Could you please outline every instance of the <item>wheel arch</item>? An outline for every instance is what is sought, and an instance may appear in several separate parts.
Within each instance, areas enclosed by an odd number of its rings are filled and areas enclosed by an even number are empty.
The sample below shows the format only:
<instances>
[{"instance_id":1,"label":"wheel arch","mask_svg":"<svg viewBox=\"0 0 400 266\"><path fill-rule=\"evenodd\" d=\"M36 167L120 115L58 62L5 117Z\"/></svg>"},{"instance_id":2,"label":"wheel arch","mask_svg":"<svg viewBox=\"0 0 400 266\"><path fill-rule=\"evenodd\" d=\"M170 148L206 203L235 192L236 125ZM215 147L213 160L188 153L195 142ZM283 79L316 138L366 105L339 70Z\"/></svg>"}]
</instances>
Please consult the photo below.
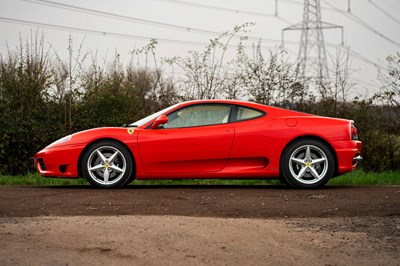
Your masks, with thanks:
<instances>
[{"instance_id":1,"label":"wheel arch","mask_svg":"<svg viewBox=\"0 0 400 266\"><path fill-rule=\"evenodd\" d=\"M113 138L99 138L101 139L97 139L87 144L81 152L78 159L77 167L78 171L78 175L79 177L83 177L82 167L81 166L84 155L91 146L99 142L104 141L111 141L116 142L120 144L126 148L132 159L133 173L136 177L136 161L134 155L128 146L123 142L117 139Z\"/></svg>"},{"instance_id":2,"label":"wheel arch","mask_svg":"<svg viewBox=\"0 0 400 266\"><path fill-rule=\"evenodd\" d=\"M316 140L321 142L327 146L332 153L334 157L335 162L334 177L338 175L338 158L335 150L329 142L325 139L321 137L313 135L302 135L304 136L299 136L293 139L285 145L285 146L281 153L279 163L280 175L282 175L282 158L285 153L286 150L295 142L300 140L309 139Z\"/></svg>"}]
</instances>

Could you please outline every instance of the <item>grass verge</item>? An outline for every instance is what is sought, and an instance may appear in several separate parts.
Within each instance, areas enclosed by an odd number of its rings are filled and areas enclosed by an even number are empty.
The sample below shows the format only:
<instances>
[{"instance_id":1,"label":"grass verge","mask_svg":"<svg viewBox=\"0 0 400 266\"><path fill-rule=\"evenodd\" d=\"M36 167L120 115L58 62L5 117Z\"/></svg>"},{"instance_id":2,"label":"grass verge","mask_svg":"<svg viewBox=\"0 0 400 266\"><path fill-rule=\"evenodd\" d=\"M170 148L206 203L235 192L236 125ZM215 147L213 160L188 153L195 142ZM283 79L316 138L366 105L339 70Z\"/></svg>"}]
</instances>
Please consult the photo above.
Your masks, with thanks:
<instances>
[{"instance_id":1,"label":"grass verge","mask_svg":"<svg viewBox=\"0 0 400 266\"><path fill-rule=\"evenodd\" d=\"M263 185L280 184L280 180L243 180L221 179L193 179L175 180L167 179L165 180L136 180L130 184L133 185ZM72 179L52 178L48 178L42 177L36 173L34 174L30 174L23 176L4 176L0 175L0 185L23 185L46 186L58 186L81 185L88 185L89 183L84 179Z\"/></svg>"},{"instance_id":2,"label":"grass verge","mask_svg":"<svg viewBox=\"0 0 400 266\"><path fill-rule=\"evenodd\" d=\"M60 186L75 185L79 185L88 184L86 180L84 179L71 179L51 178L47 178L43 177L36 173L32 174L28 174L23 176L8 176L0 175L0 185L21 185L44 186Z\"/></svg>"},{"instance_id":3,"label":"grass verge","mask_svg":"<svg viewBox=\"0 0 400 266\"><path fill-rule=\"evenodd\" d=\"M369 172L367 173L361 170L357 170L350 173L331 179L328 184L332 186L346 186L369 185L400 185L400 172L393 172L379 173ZM262 180L244 179L239 180L223 179L186 179L184 180L135 180L131 185L212 185L229 185L252 186L275 185L281 184L280 180L274 180L266 179ZM0 185L29 186L65 186L88 185L88 182L84 179L72 179L50 178L41 177L38 173L21 176L4 176L0 175Z\"/></svg>"},{"instance_id":4,"label":"grass verge","mask_svg":"<svg viewBox=\"0 0 400 266\"><path fill-rule=\"evenodd\" d=\"M334 178L329 181L328 185L338 186L355 185L400 185L400 172L391 172L379 173L369 172L367 173L361 170L357 170L350 173ZM131 185L239 185L243 186L250 185L274 185L281 184L279 180L271 180L267 179L263 180L252 180L248 179L242 180L208 179L189 179L185 180L135 180ZM87 181L83 179L69 179L49 178L45 178L36 173L23 176L4 176L0 175L0 185L23 185L46 186L60 186L83 185L88 185Z\"/></svg>"},{"instance_id":5,"label":"grass verge","mask_svg":"<svg viewBox=\"0 0 400 266\"><path fill-rule=\"evenodd\" d=\"M351 172L341 176L331 179L328 184L329 185L343 186L348 185L400 185L400 171L394 172L384 172L380 173L372 172L365 172L362 170L358 170Z\"/></svg>"}]
</instances>

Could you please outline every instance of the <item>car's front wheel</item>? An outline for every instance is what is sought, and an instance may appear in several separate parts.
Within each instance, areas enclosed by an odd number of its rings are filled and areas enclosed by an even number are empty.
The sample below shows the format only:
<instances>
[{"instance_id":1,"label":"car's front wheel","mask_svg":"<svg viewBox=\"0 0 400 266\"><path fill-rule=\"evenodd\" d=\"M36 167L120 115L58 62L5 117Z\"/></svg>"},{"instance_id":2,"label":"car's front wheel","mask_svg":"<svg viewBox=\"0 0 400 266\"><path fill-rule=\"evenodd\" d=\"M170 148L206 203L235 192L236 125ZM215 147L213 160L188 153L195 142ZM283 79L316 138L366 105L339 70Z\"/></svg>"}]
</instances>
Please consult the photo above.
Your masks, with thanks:
<instances>
[{"instance_id":1,"label":"car's front wheel","mask_svg":"<svg viewBox=\"0 0 400 266\"><path fill-rule=\"evenodd\" d=\"M322 186L327 183L334 174L335 168L335 158L332 152L323 142L312 139L302 139L291 144L285 151L282 157L282 171L283 177L290 186L301 188L317 188Z\"/></svg>"},{"instance_id":2,"label":"car's front wheel","mask_svg":"<svg viewBox=\"0 0 400 266\"><path fill-rule=\"evenodd\" d=\"M83 156L81 164L83 175L88 181L91 184L97 187L108 188L116 188L121 187L127 184L133 174L133 165L131 155L124 146L119 143L112 141L101 141L90 146Z\"/></svg>"}]
</instances>

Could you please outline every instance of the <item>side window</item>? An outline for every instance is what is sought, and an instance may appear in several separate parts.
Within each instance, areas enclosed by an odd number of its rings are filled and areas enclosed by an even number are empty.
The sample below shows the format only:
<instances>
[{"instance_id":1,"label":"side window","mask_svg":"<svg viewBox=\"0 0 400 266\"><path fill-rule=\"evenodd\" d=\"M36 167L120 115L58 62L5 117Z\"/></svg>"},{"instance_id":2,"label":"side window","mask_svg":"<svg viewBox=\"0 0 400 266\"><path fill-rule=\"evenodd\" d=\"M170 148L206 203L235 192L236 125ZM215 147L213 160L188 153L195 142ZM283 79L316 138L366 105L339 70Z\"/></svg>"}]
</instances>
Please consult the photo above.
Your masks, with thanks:
<instances>
[{"instance_id":1,"label":"side window","mask_svg":"<svg viewBox=\"0 0 400 266\"><path fill-rule=\"evenodd\" d=\"M165 124L165 128L178 128L187 127L202 126L228 123L229 119L231 105L211 104L201 104L187 107L176 111L168 115L169 122Z\"/></svg>"},{"instance_id":2,"label":"side window","mask_svg":"<svg viewBox=\"0 0 400 266\"><path fill-rule=\"evenodd\" d=\"M245 120L260 117L264 115L264 113L262 112L257 110L244 107L240 106L238 108L236 120L237 121Z\"/></svg>"}]
</instances>

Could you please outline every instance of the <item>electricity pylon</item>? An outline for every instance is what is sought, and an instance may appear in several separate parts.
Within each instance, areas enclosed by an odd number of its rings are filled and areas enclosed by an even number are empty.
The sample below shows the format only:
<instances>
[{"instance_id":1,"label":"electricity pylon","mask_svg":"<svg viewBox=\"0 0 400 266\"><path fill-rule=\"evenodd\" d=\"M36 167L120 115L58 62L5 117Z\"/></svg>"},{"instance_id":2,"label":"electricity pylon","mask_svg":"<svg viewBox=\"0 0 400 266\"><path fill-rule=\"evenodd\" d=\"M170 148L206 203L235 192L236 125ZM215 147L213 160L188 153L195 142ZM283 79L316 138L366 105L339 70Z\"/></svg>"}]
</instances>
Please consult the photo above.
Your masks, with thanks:
<instances>
[{"instance_id":1,"label":"electricity pylon","mask_svg":"<svg viewBox=\"0 0 400 266\"><path fill-rule=\"evenodd\" d=\"M300 63L303 77L306 79L312 78L323 82L329 79L329 76L326 51L323 33L323 29L329 29L340 28L342 31L342 45L343 43L343 28L344 27L321 21L321 13L320 0L305 0L304 3L303 20L282 30L282 42L284 42L284 32L290 30L301 30L301 37L298 56L298 59Z\"/></svg>"}]
</instances>

